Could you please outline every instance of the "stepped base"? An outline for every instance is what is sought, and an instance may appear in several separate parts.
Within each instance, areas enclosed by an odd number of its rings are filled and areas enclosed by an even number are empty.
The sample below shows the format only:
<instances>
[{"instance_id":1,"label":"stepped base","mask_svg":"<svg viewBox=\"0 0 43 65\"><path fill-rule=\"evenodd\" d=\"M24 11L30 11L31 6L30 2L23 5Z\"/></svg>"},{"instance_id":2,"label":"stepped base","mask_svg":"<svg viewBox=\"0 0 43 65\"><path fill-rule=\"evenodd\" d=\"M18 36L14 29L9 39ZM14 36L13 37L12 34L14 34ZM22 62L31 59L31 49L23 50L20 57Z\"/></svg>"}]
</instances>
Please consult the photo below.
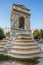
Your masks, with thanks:
<instances>
[{"instance_id":1,"label":"stepped base","mask_svg":"<svg viewBox=\"0 0 43 65\"><path fill-rule=\"evenodd\" d=\"M0 54L4 54L4 49L3 49L6 44L6 42L10 39L8 38L4 38L4 39L0 41Z\"/></svg>"},{"instance_id":2,"label":"stepped base","mask_svg":"<svg viewBox=\"0 0 43 65\"><path fill-rule=\"evenodd\" d=\"M10 42L12 45L9 45L9 43L4 47L7 48L5 49L6 51L4 51L6 55L12 56L12 57L15 57L15 58L33 58L33 57L39 57L40 56L41 51L37 43L35 42L32 37L30 37L29 35L26 36L26 34L24 35L21 34L16 36L16 38L14 38L13 40L11 39ZM13 41L12 43L11 41ZM8 49L7 49L8 48ZM7 50L6 49L7 49Z\"/></svg>"},{"instance_id":3,"label":"stepped base","mask_svg":"<svg viewBox=\"0 0 43 65\"><path fill-rule=\"evenodd\" d=\"M32 54L27 56L26 54L26 56L22 55L18 55L8 54L6 55L16 58L29 58L40 57L40 53L38 54Z\"/></svg>"}]
</instances>

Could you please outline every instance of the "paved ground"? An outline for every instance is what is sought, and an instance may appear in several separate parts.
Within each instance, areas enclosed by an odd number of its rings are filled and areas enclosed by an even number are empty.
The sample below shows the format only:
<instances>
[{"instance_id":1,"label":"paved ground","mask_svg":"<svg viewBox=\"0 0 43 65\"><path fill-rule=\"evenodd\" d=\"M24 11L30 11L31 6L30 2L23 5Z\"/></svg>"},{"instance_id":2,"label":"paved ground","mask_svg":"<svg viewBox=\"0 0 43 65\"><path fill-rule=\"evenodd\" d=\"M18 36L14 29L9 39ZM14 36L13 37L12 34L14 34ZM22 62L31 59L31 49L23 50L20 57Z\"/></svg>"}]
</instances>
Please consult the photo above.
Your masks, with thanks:
<instances>
[{"instance_id":1,"label":"paved ground","mask_svg":"<svg viewBox=\"0 0 43 65\"><path fill-rule=\"evenodd\" d=\"M1 64L0 65L23 65L23 64L12 62L13 63L7 62L5 62Z\"/></svg>"},{"instance_id":2,"label":"paved ground","mask_svg":"<svg viewBox=\"0 0 43 65\"><path fill-rule=\"evenodd\" d=\"M40 58L39 61L39 63L35 65L43 65L43 58Z\"/></svg>"},{"instance_id":3,"label":"paved ground","mask_svg":"<svg viewBox=\"0 0 43 65\"><path fill-rule=\"evenodd\" d=\"M43 50L42 53L40 55L41 58L37 60L39 60L39 63L35 65L43 65Z\"/></svg>"}]
</instances>

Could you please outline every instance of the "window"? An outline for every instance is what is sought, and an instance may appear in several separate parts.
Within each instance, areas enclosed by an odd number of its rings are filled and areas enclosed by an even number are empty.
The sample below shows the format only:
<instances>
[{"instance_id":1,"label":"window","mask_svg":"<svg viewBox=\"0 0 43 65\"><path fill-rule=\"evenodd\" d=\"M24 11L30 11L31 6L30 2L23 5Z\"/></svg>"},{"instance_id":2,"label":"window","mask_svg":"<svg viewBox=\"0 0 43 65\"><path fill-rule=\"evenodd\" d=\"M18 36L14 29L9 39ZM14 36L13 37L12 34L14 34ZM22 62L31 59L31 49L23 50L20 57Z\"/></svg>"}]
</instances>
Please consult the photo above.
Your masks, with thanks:
<instances>
[{"instance_id":1,"label":"window","mask_svg":"<svg viewBox=\"0 0 43 65\"><path fill-rule=\"evenodd\" d=\"M24 28L24 17L20 17L19 20L19 28L25 29Z\"/></svg>"}]
</instances>

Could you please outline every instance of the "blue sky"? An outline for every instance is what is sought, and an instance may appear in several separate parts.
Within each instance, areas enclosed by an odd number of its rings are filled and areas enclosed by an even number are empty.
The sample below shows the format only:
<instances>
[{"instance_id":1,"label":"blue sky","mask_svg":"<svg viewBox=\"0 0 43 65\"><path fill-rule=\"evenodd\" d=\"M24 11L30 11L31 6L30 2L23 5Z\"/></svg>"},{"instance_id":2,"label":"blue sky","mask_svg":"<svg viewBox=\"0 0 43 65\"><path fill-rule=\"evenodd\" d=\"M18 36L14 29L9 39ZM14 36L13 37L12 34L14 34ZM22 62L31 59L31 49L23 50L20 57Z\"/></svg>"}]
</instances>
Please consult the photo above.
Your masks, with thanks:
<instances>
[{"instance_id":1,"label":"blue sky","mask_svg":"<svg viewBox=\"0 0 43 65\"><path fill-rule=\"evenodd\" d=\"M21 4L25 6L29 9L30 9L30 15L31 13L30 19L31 27L32 29L36 28L40 28L38 29L43 28L43 0L0 0L0 27L6 27L4 26L9 27L10 27L10 16L12 8L12 4L14 3L17 4Z\"/></svg>"}]
</instances>

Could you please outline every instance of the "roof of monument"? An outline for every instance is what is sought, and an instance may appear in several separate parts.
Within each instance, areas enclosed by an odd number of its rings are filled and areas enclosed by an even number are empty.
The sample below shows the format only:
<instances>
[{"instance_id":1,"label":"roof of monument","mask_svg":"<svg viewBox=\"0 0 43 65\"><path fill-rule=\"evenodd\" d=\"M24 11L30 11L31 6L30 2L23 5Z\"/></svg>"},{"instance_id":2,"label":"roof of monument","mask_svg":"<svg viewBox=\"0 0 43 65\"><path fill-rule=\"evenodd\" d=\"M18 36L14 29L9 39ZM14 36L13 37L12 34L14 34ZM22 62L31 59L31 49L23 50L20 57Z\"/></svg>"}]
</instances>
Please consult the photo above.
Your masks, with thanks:
<instances>
[{"instance_id":1,"label":"roof of monument","mask_svg":"<svg viewBox=\"0 0 43 65\"><path fill-rule=\"evenodd\" d=\"M31 10L27 8L23 5L17 4L16 4L14 3L13 5L20 7L27 10Z\"/></svg>"}]
</instances>

